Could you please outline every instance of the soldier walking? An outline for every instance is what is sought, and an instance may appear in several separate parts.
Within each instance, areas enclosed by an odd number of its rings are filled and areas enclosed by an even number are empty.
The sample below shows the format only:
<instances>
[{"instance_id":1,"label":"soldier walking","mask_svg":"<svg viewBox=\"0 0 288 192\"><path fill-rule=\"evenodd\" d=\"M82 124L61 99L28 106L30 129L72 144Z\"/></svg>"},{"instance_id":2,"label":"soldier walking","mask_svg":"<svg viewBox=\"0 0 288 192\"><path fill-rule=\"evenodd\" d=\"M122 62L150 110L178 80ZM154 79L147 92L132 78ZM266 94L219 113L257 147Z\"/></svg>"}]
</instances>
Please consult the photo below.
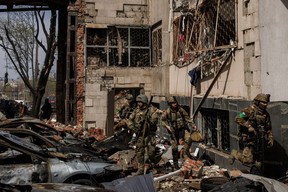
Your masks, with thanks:
<instances>
[{"instance_id":1,"label":"soldier walking","mask_svg":"<svg viewBox=\"0 0 288 192\"><path fill-rule=\"evenodd\" d=\"M180 141L184 142L184 158L190 157L190 153L189 150L192 143L192 141L190 135L190 128L194 131L198 130L197 129L195 124L189 116L187 112L180 106L178 104L177 100L173 97L169 97L167 100L169 106L167 110L163 112L161 120L162 121L162 125L167 129L170 135L170 140L172 148L173 163L174 169L179 169L178 161L179 155L178 146Z\"/></svg>"},{"instance_id":2,"label":"soldier walking","mask_svg":"<svg viewBox=\"0 0 288 192\"><path fill-rule=\"evenodd\" d=\"M137 106L130 116L127 124L129 128L133 130L136 134L137 139L136 142L136 147L135 152L138 165L138 171L132 175L141 175L145 173L144 168L144 164L150 167L152 163L157 163L155 157L156 133L158 121L158 114L159 110L155 107L151 105L151 100L148 104L148 99L146 95L141 94L136 97ZM147 152L147 160L145 157L145 149Z\"/></svg>"},{"instance_id":3,"label":"soldier walking","mask_svg":"<svg viewBox=\"0 0 288 192\"><path fill-rule=\"evenodd\" d=\"M266 94L260 93L254 99L252 104L245 108L241 110L241 112L236 116L235 121L239 125L239 132L238 134L240 139L239 142L239 147L241 150L245 148L245 149L250 151L253 156L253 162L257 168L263 171L263 167L264 151L265 147L273 147L273 138L271 122L270 115L266 110L267 106L270 101L270 95Z\"/></svg>"}]
</instances>

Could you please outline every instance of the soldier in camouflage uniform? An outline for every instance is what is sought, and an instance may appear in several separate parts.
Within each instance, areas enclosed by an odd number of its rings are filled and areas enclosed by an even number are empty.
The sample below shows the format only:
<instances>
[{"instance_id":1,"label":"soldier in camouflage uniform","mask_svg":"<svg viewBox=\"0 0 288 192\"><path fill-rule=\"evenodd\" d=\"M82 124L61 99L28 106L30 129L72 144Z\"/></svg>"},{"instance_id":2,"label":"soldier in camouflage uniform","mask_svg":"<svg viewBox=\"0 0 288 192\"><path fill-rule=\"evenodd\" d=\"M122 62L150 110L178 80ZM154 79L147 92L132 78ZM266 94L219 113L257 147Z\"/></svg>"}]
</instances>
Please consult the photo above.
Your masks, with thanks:
<instances>
[{"instance_id":1,"label":"soldier in camouflage uniform","mask_svg":"<svg viewBox=\"0 0 288 192\"><path fill-rule=\"evenodd\" d=\"M192 142L190 134L190 128L195 131L197 130L195 124L190 117L189 117L187 112L180 106L178 104L177 100L173 97L169 97L167 100L169 106L167 110L163 112L161 119L162 123L162 127L163 125L168 131L170 135L170 140L172 148L172 152L174 169L179 169L178 161L179 153L178 149L179 141L180 140L184 141L184 158L190 157L189 156L189 150L192 143Z\"/></svg>"},{"instance_id":2,"label":"soldier in camouflage uniform","mask_svg":"<svg viewBox=\"0 0 288 192\"><path fill-rule=\"evenodd\" d=\"M120 108L119 113L120 121L114 126L114 130L116 131L122 128L125 128L127 125L127 121L130 115L135 108L135 106L133 104L133 95L129 94L127 94L126 97L127 102Z\"/></svg>"},{"instance_id":3,"label":"soldier in camouflage uniform","mask_svg":"<svg viewBox=\"0 0 288 192\"><path fill-rule=\"evenodd\" d=\"M128 119L130 115L134 109L135 107L133 105L133 95L129 94L127 94L126 97L127 102L121 107L119 111L119 115L121 119Z\"/></svg>"},{"instance_id":4,"label":"soldier in camouflage uniform","mask_svg":"<svg viewBox=\"0 0 288 192\"><path fill-rule=\"evenodd\" d=\"M245 108L236 116L235 121L239 125L239 130L238 134L240 138L239 143L239 147L241 150L245 148L250 150L253 156L253 164L254 162L259 169L261 167L261 163L263 160L264 147L273 147L273 138L271 122L269 113L266 110L268 103L270 100L270 95L266 94L260 93L253 99L253 104Z\"/></svg>"},{"instance_id":5,"label":"soldier in camouflage uniform","mask_svg":"<svg viewBox=\"0 0 288 192\"><path fill-rule=\"evenodd\" d=\"M146 95L141 94L136 97L137 106L134 111L130 115L128 123L128 127L135 132L137 136L136 147L135 152L138 165L138 171L132 175L139 175L144 174L144 164L149 166L153 163L157 163L155 157L156 133L158 121L158 114L159 110L155 107L151 105L148 105L148 99ZM145 159L145 148L148 154L148 159ZM143 134L145 128L145 134Z\"/></svg>"}]
</instances>

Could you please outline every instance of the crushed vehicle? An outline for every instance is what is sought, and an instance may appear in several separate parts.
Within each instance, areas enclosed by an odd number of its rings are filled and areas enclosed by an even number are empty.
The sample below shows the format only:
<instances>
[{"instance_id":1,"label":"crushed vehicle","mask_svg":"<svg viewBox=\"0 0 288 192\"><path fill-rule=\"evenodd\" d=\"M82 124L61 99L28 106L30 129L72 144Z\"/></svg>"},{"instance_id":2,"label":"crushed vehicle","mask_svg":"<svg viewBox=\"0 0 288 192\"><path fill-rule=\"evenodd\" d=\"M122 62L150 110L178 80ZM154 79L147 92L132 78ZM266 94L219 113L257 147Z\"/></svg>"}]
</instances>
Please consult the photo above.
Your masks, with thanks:
<instances>
[{"instance_id":1,"label":"crushed vehicle","mask_svg":"<svg viewBox=\"0 0 288 192\"><path fill-rule=\"evenodd\" d=\"M46 146L37 145L32 142L16 136L6 131L0 131L0 183L9 184L20 184L43 183L67 183L88 185L97 186L100 182L109 181L123 177L123 174L121 168L106 160L96 156L83 155L78 153L66 153L58 152Z\"/></svg>"},{"instance_id":2,"label":"crushed vehicle","mask_svg":"<svg viewBox=\"0 0 288 192\"><path fill-rule=\"evenodd\" d=\"M57 141L53 140L51 140L29 129L17 128L3 128L0 130L5 131L22 139L30 142L43 148L46 148L47 150L62 153L78 154L78 156L85 156L83 155L90 156L95 156L107 159L105 156L101 156L100 154L95 151L88 148L85 148L81 146L77 145L67 145Z\"/></svg>"},{"instance_id":3,"label":"crushed vehicle","mask_svg":"<svg viewBox=\"0 0 288 192\"><path fill-rule=\"evenodd\" d=\"M100 141L97 141L92 144L93 149L99 153L108 156L110 156L119 151L131 149L131 145L130 147L129 143L130 142L132 137L132 133L127 129L122 129L124 130L117 131L114 135L104 139L105 140Z\"/></svg>"},{"instance_id":4,"label":"crushed vehicle","mask_svg":"<svg viewBox=\"0 0 288 192\"><path fill-rule=\"evenodd\" d=\"M69 192L96 192L94 191L101 192L114 192L111 190L98 187L88 186L87 186L75 184L51 183L39 183L27 185L18 185L6 184L0 183L0 191L22 192Z\"/></svg>"},{"instance_id":5,"label":"crushed vehicle","mask_svg":"<svg viewBox=\"0 0 288 192\"><path fill-rule=\"evenodd\" d=\"M24 117L22 118L8 119L1 121L0 122L0 130L4 128L18 128L29 129L33 131L42 135L51 140L58 140L62 142L64 144L71 145L75 145L82 146L87 148L91 148L91 146L89 142L85 140L74 137L73 135L64 131L58 129L44 122L39 119L31 117Z\"/></svg>"},{"instance_id":6,"label":"crushed vehicle","mask_svg":"<svg viewBox=\"0 0 288 192\"><path fill-rule=\"evenodd\" d=\"M3 121L0 121L0 128L13 128L17 127L21 128L30 129L34 131L35 132L39 133L44 136L59 135L60 135L60 132L55 129L44 122L36 118L30 117L22 117L24 118L7 119Z\"/></svg>"}]
</instances>

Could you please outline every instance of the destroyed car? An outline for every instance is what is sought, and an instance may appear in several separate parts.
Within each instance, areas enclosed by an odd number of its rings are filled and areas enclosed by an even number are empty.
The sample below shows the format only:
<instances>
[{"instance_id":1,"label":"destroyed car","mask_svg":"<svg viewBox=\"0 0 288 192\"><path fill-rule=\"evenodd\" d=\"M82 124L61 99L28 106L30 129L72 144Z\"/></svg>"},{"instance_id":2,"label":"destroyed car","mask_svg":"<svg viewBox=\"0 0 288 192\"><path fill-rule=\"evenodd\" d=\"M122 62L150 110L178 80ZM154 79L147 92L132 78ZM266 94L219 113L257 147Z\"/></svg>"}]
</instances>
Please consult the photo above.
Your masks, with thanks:
<instances>
[{"instance_id":1,"label":"destroyed car","mask_svg":"<svg viewBox=\"0 0 288 192\"><path fill-rule=\"evenodd\" d=\"M106 156L110 156L114 154L119 151L131 149L130 145L129 147L129 142L131 141L132 135L131 131L127 129L123 129L114 133L115 134L109 137L108 137L101 141L97 141L92 144L93 149L99 153L100 154L102 154Z\"/></svg>"},{"instance_id":2,"label":"destroyed car","mask_svg":"<svg viewBox=\"0 0 288 192\"><path fill-rule=\"evenodd\" d=\"M7 119L3 121L0 121L0 128L17 128L15 127L29 129L34 131L35 132L39 133L44 136L58 135L62 134L61 133L51 126L48 125L40 120L36 118L30 117L22 117L24 118Z\"/></svg>"},{"instance_id":3,"label":"destroyed car","mask_svg":"<svg viewBox=\"0 0 288 192\"><path fill-rule=\"evenodd\" d=\"M76 145L66 145L60 142L54 141L55 140L50 140L37 133L33 131L28 129L16 128L3 128L0 130L5 131L22 139L30 142L43 148L45 148L50 151L58 152L63 153L69 153L78 154L78 156L82 156L86 155L91 156L96 156L107 159L105 156L101 156L100 154L93 150Z\"/></svg>"},{"instance_id":4,"label":"destroyed car","mask_svg":"<svg viewBox=\"0 0 288 192\"><path fill-rule=\"evenodd\" d=\"M87 186L75 184L51 183L41 183L26 185L18 185L6 184L0 183L0 191L22 192L73 192L100 192L114 192L111 190L98 187L88 186Z\"/></svg>"},{"instance_id":5,"label":"destroyed car","mask_svg":"<svg viewBox=\"0 0 288 192\"><path fill-rule=\"evenodd\" d=\"M95 156L82 155L73 153L62 153L51 150L45 146L39 146L14 135L13 135L6 131L0 131L0 183L9 184L20 184L43 183L67 183L89 185L96 186L101 182L111 181L122 177L122 170L117 166L110 162Z\"/></svg>"},{"instance_id":6,"label":"destroyed car","mask_svg":"<svg viewBox=\"0 0 288 192\"><path fill-rule=\"evenodd\" d=\"M40 134L41 135L51 140L58 140L64 144L71 145L80 145L84 147L89 147L90 149L90 144L86 141L82 139L79 139L68 133L64 131L59 128L54 127L44 122L39 119L31 117L22 117L24 118L7 119L3 121L0 121L0 130L4 128L19 128L28 129Z\"/></svg>"}]
</instances>

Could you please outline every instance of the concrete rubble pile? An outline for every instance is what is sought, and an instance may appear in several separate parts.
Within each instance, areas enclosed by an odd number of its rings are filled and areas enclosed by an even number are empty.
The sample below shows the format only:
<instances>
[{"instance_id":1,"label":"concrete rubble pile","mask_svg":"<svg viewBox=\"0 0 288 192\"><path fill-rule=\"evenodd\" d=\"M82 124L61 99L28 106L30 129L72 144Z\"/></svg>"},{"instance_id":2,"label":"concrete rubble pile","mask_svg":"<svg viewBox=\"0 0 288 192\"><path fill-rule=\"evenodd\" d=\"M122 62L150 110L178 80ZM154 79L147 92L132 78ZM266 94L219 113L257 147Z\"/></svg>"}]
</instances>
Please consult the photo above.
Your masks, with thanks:
<instances>
[{"instance_id":1,"label":"concrete rubble pile","mask_svg":"<svg viewBox=\"0 0 288 192\"><path fill-rule=\"evenodd\" d=\"M69 133L70 134L76 138L85 140L92 139L92 137L94 141L101 141L105 139L106 137L102 128L96 128L92 127L88 129L90 130L85 130L81 125L75 126L67 125L59 123L60 122L47 121L46 123L51 126L58 131L61 132ZM61 140L60 136L57 140Z\"/></svg>"},{"instance_id":2,"label":"concrete rubble pile","mask_svg":"<svg viewBox=\"0 0 288 192\"><path fill-rule=\"evenodd\" d=\"M166 151L163 151L162 157L158 164L154 167L158 170L153 174L155 191L162 192L160 191L167 192L171 191L195 192L199 191L203 192L208 191L215 187L223 185L230 182L234 182L235 178L241 178L249 171L245 170L229 170L219 167L218 165L212 164L205 159L197 158L197 154L192 153L193 159L188 158L184 161L180 159L181 169L173 172L171 164L172 162L172 157L170 153L168 156L170 146L166 146ZM55 122L46 122L59 131L72 134L76 138L85 140L93 138L93 143L100 143L108 139L104 134L102 128L90 128L89 130L85 130L80 126L75 126L65 125ZM125 171L135 170L137 167L137 163L135 157L135 152L133 148L130 149L118 151L108 158L112 160ZM269 187L283 187L280 182ZM250 177L246 180L253 182ZM262 184L257 187L261 188L265 184ZM249 183L243 183L248 187ZM179 147L180 152L181 154L181 147ZM258 180L264 180L262 178Z\"/></svg>"},{"instance_id":3,"label":"concrete rubble pile","mask_svg":"<svg viewBox=\"0 0 288 192\"><path fill-rule=\"evenodd\" d=\"M193 160L188 158L183 163L181 169L177 172L176 170L176 175L171 176L166 178L162 175L163 179L156 183L157 191L197 191L201 190L201 186L200 186L202 178L211 178L220 177L224 179L222 180L228 180L227 176L226 178L227 169L221 168L217 165L213 165L209 166L205 165L203 161L197 159ZM156 181L159 179L155 178Z\"/></svg>"},{"instance_id":4,"label":"concrete rubble pile","mask_svg":"<svg viewBox=\"0 0 288 192\"><path fill-rule=\"evenodd\" d=\"M21 123L25 122L28 125L32 126L32 123L41 127L46 124L61 134L56 135L53 131L53 139L57 141L64 142L69 141L69 134L72 139L76 139L86 144L82 146L93 147L93 151L100 152L104 151L107 158L123 172L124 176L113 189L118 192L121 192L119 185L124 185L127 181L127 187L137 186L137 182L142 182L144 177L148 182L145 183L148 187L160 192L179 191L199 191L203 192L208 191L216 187L224 186L228 187L235 186L242 189L250 189L251 185L260 189L269 188L269 190L259 190L262 191L288 191L288 177L282 181L278 181L256 175L249 174L249 170L228 170L217 165L203 154L199 156L199 148L196 148L194 152L191 152L191 157L184 160L181 155L183 146L179 145L180 157L179 162L180 170L173 170L172 151L171 146L167 143L160 143L161 139L159 136L157 146L160 160L154 167L147 170L146 175L142 175L143 178L136 176L135 179L131 179L131 173L137 170L137 162L135 156L135 148L129 144L130 138L128 138L129 130L122 130L109 137L105 136L102 128L90 128L87 130L80 126L64 125L55 121L47 121L40 123L31 119L22 119ZM40 134L50 129L36 129ZM2 129L6 126L5 122L7 119L1 121ZM11 124L17 125L18 121L9 120ZM118 182L106 183L107 186L111 186ZM222 191L220 189L215 191ZM145 176L149 174L151 176Z\"/></svg>"}]
</instances>

